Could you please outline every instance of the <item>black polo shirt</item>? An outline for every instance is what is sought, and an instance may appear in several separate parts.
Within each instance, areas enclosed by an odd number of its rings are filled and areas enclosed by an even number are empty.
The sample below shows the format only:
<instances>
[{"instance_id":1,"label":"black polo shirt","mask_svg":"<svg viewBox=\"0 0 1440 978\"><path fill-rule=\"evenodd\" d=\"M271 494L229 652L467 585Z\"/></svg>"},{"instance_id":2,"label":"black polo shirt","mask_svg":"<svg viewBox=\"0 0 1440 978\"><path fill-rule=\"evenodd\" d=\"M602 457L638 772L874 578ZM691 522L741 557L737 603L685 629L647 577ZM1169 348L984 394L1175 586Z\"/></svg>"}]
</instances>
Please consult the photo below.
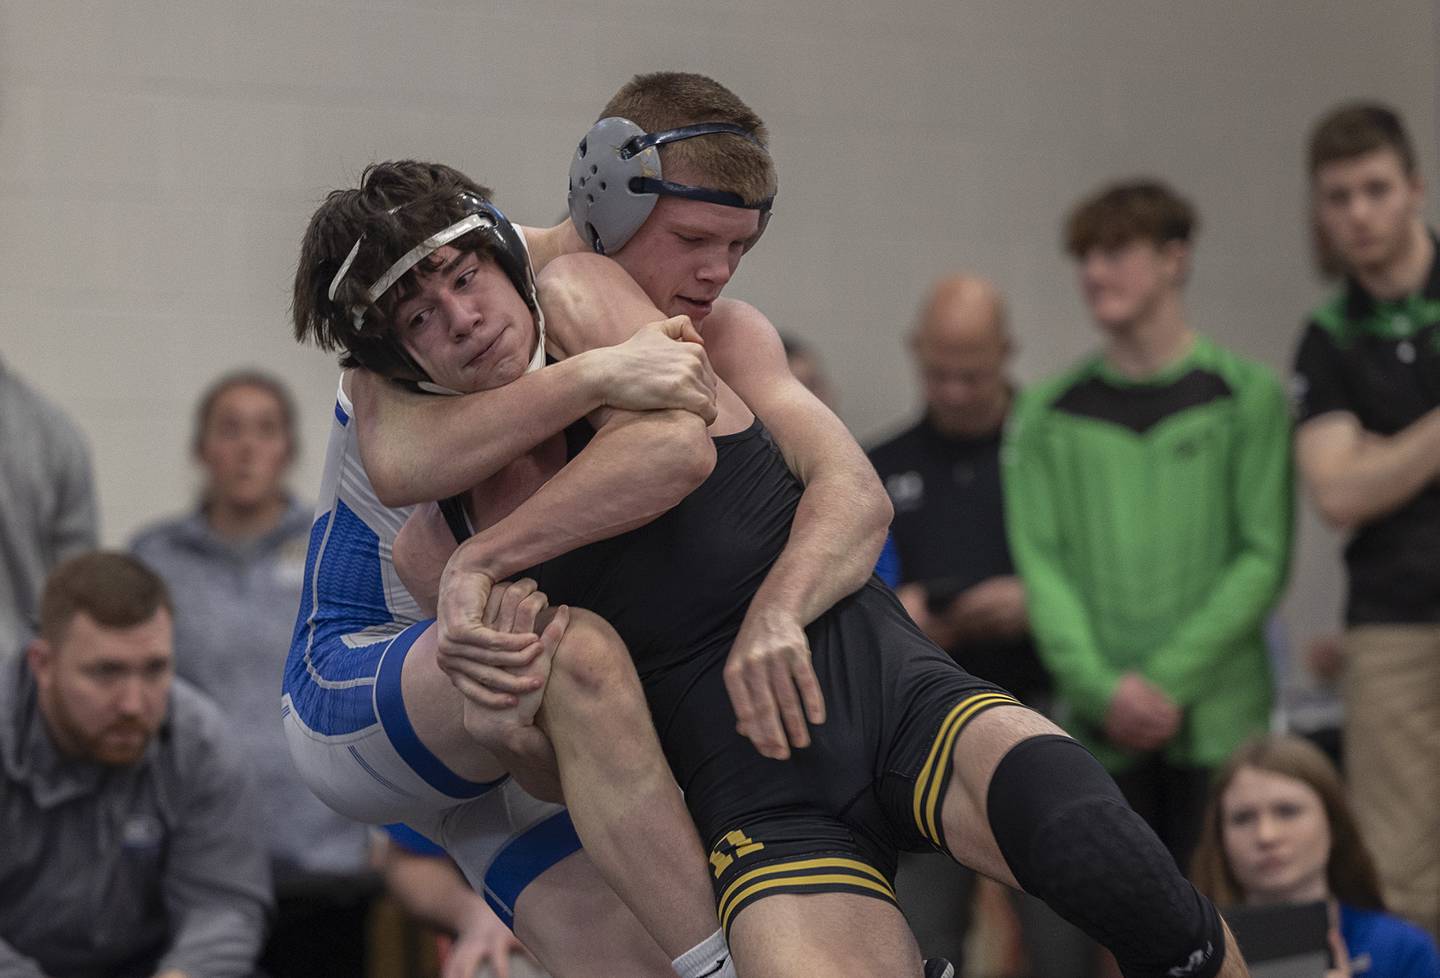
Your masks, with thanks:
<instances>
[{"instance_id":1,"label":"black polo shirt","mask_svg":"<svg viewBox=\"0 0 1440 978\"><path fill-rule=\"evenodd\" d=\"M1341 410L1355 415L1366 430L1389 437L1440 405L1440 251L1420 292L1397 300L1377 300L1352 279L1336 297L1313 313L1298 347L1293 384L1297 426L1320 415ZM1440 621L1440 486L1433 482L1404 506L1358 528L1344 551L1349 575L1347 621L1351 624L1382 623L1427 623Z\"/></svg>"},{"instance_id":2,"label":"black polo shirt","mask_svg":"<svg viewBox=\"0 0 1440 978\"><path fill-rule=\"evenodd\" d=\"M955 438L940 433L926 417L910 429L871 449L869 453L896 510L891 532L897 549L901 583L924 583L936 609L961 591L990 577L1015 574L1006 537L999 457L1001 432L975 438ZM1050 681L1029 638L1017 641L974 643L947 650L967 671L1003 686L1025 702L1050 690Z\"/></svg>"}]
</instances>

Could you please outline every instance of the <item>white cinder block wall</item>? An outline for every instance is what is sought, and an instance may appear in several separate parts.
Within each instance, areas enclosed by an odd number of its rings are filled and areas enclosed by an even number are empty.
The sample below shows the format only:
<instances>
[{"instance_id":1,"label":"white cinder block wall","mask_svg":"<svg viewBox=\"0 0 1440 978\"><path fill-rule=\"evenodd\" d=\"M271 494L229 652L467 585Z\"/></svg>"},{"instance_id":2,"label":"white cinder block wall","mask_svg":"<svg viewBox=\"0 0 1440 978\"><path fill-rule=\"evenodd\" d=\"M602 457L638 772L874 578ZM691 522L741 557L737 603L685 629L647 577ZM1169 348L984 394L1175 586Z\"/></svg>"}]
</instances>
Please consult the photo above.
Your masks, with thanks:
<instances>
[{"instance_id":1,"label":"white cinder block wall","mask_svg":"<svg viewBox=\"0 0 1440 978\"><path fill-rule=\"evenodd\" d=\"M0 356L69 410L92 438L106 543L121 544L143 521L187 505L196 481L186 450L194 396L217 372L246 363L267 367L294 384L302 404L306 450L294 480L300 494L316 484L336 374L329 358L289 340L288 292L299 235L316 201L374 159L414 156L450 161L497 188L499 202L521 222L549 222L561 212L568 154L608 95L634 71L673 67L704 71L728 83L771 123L782 188L770 233L730 287L823 348L849 423L865 438L898 424L915 404L901 337L928 282L959 266L992 274L1010 295L1024 380L1058 369L1093 342L1057 241L1060 217L1078 195L1117 175L1159 173L1196 200L1204 220L1190 305L1197 326L1284 371L1303 311L1324 293L1307 264L1303 146L1308 124L1338 99L1364 95L1389 99L1407 115L1430 176L1437 174L1436 13L1430 0L1166 0L811 2L354 0L0 0ZM1333 622L1340 591L1334 543L1307 514L1289 614L1299 638Z\"/></svg>"}]
</instances>

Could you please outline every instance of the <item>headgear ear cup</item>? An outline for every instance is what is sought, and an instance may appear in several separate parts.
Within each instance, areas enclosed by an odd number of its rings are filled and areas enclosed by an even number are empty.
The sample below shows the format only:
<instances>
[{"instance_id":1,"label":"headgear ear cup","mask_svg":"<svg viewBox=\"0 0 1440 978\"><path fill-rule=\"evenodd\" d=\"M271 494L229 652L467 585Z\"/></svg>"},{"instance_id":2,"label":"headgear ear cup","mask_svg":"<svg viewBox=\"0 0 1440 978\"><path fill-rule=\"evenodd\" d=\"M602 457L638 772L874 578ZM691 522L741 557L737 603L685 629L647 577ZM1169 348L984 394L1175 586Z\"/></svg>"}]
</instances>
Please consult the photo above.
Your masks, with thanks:
<instances>
[{"instance_id":1,"label":"headgear ear cup","mask_svg":"<svg viewBox=\"0 0 1440 978\"><path fill-rule=\"evenodd\" d=\"M651 145L637 153L627 152L627 146L646 132L633 122L619 117L610 117L597 122L578 146L569 174L569 209L572 222L582 237L596 252L603 254L616 252L639 229L655 206L659 194L632 192L630 181L638 177L659 178L661 171L658 150Z\"/></svg>"},{"instance_id":2,"label":"headgear ear cup","mask_svg":"<svg viewBox=\"0 0 1440 978\"><path fill-rule=\"evenodd\" d=\"M720 122L701 123L649 134L631 120L611 116L596 123L579 144L570 168L568 204L571 221L583 240L599 254L614 254L642 227L662 194L677 196L760 211L762 231L770 210L770 200L749 204L731 192L682 185L663 180L659 146L671 142L714 134L738 135L760 145L751 132L736 124Z\"/></svg>"}]
</instances>

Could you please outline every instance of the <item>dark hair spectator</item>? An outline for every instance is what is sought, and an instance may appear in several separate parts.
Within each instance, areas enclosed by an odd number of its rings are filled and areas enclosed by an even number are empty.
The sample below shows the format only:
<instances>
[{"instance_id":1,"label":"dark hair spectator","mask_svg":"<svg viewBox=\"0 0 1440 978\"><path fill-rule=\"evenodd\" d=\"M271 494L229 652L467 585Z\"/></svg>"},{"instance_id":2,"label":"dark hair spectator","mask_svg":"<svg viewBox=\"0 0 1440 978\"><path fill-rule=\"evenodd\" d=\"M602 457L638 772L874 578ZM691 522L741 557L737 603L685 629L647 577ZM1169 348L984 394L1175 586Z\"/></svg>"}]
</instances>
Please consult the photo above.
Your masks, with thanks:
<instances>
[{"instance_id":1,"label":"dark hair spectator","mask_svg":"<svg viewBox=\"0 0 1440 978\"><path fill-rule=\"evenodd\" d=\"M175 602L176 672L216 698L228 715L233 739L255 764L277 897L277 917L260 963L271 978L305 974L360 973L364 966L366 919L376 882L367 869L367 829L331 811L313 796L294 771L280 721L279 681L299 601L310 523L310 508L290 497L283 481L297 454L293 400L283 382L266 373L248 369L227 373L208 386L198 401L192 450L204 477L195 509L142 530L131 546L168 581Z\"/></svg>"},{"instance_id":2,"label":"dark hair spectator","mask_svg":"<svg viewBox=\"0 0 1440 978\"><path fill-rule=\"evenodd\" d=\"M10 881L0 907L0 973L20 975L183 975L239 978L252 974L271 900L265 843L251 767L234 743L231 725L209 699L173 674L173 627L164 585L157 576L129 555L96 551L68 559L51 574L44 589L45 630L20 656L9 656L0 677L0 819L8 838L0 850L0 880Z\"/></svg>"},{"instance_id":3,"label":"dark hair spectator","mask_svg":"<svg viewBox=\"0 0 1440 978\"><path fill-rule=\"evenodd\" d=\"M1112 250L1136 240L1145 240L1157 245L1172 241L1189 242L1198 228L1198 220L1190 203L1164 183L1156 180L1136 180L1110 185L1085 198L1070 214L1065 227L1065 249L1073 258L1080 258L1093 248Z\"/></svg>"},{"instance_id":4,"label":"dark hair spectator","mask_svg":"<svg viewBox=\"0 0 1440 978\"><path fill-rule=\"evenodd\" d=\"M62 642L67 629L76 615L82 612L103 628L125 629L134 627L150 619L161 609L174 613L164 582L142 563L123 554L102 551L67 560L56 568L47 581L41 598L40 636L53 645Z\"/></svg>"},{"instance_id":5,"label":"dark hair spectator","mask_svg":"<svg viewBox=\"0 0 1440 978\"><path fill-rule=\"evenodd\" d=\"M1100 349L1070 369L1021 391L1006 431L1005 480L1007 526L1038 648L1068 712L1067 728L1090 748L1183 866L1193 845L1209 774L1248 735L1266 728L1272 693L1264 625L1283 589L1290 558L1293 502L1289 415L1283 389L1270 369L1226 349L1191 328L1184 302L1197 219L1191 205L1164 183L1146 179L1107 186L1081 200L1068 220L1065 235L1084 301L1101 338Z\"/></svg>"},{"instance_id":6,"label":"dark hair spectator","mask_svg":"<svg viewBox=\"0 0 1440 978\"><path fill-rule=\"evenodd\" d=\"M1324 166L1333 162L1353 159L1383 149L1390 149L1397 155L1406 174L1413 174L1416 169L1416 159L1412 143L1400 116L1391 107L1375 102L1362 102L1343 106L1333 110L1319 120L1312 131L1308 151L1309 172L1312 177Z\"/></svg>"},{"instance_id":7,"label":"dark hair spectator","mask_svg":"<svg viewBox=\"0 0 1440 978\"><path fill-rule=\"evenodd\" d=\"M836 396L828 374L816 349L810 344L794 334L781 332L780 338L791 373L824 404L834 410L836 406Z\"/></svg>"},{"instance_id":8,"label":"dark hair spectator","mask_svg":"<svg viewBox=\"0 0 1440 978\"><path fill-rule=\"evenodd\" d=\"M1310 499L1323 519L1349 536L1344 552L1348 580L1343 645L1344 767L1352 792L1367 802L1356 813L1371 847L1386 901L1397 912L1440 937L1440 780L1433 771L1434 744L1440 735L1440 576L1440 444L1440 272L1435 232L1425 225L1425 189L1404 127L1395 111L1374 103L1338 107L1317 124L1310 145L1311 217L1327 255L1345 275L1341 287L1309 315L1295 357L1292 391L1295 417L1294 453Z\"/></svg>"}]
</instances>

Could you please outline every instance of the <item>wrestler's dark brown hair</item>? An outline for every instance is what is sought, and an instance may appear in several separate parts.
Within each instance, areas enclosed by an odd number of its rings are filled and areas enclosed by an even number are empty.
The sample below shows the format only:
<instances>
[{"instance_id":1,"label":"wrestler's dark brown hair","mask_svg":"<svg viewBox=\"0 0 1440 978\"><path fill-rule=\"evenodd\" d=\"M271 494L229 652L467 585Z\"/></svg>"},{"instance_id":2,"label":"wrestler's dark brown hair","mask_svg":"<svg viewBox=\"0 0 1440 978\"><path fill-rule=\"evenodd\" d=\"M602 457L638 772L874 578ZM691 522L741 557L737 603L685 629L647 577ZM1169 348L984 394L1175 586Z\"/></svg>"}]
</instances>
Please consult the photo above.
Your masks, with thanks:
<instances>
[{"instance_id":1,"label":"wrestler's dark brown hair","mask_svg":"<svg viewBox=\"0 0 1440 978\"><path fill-rule=\"evenodd\" d=\"M341 367L367 366L384 371L384 362L395 355L389 337L395 308L415 291L415 274L434 270L440 261L431 255L370 305L364 292L400 258L428 237L467 216L461 196L468 193L489 201L491 192L459 171L442 164L405 160L371 165L364 171L358 188L331 191L314 213L304 235L293 287L292 312L296 340L341 352ZM450 243L458 250L493 258L493 248L485 234L474 230ZM362 243L333 300L327 296L330 283L358 240ZM364 317L357 328L351 311L356 307L364 308Z\"/></svg>"}]
</instances>

